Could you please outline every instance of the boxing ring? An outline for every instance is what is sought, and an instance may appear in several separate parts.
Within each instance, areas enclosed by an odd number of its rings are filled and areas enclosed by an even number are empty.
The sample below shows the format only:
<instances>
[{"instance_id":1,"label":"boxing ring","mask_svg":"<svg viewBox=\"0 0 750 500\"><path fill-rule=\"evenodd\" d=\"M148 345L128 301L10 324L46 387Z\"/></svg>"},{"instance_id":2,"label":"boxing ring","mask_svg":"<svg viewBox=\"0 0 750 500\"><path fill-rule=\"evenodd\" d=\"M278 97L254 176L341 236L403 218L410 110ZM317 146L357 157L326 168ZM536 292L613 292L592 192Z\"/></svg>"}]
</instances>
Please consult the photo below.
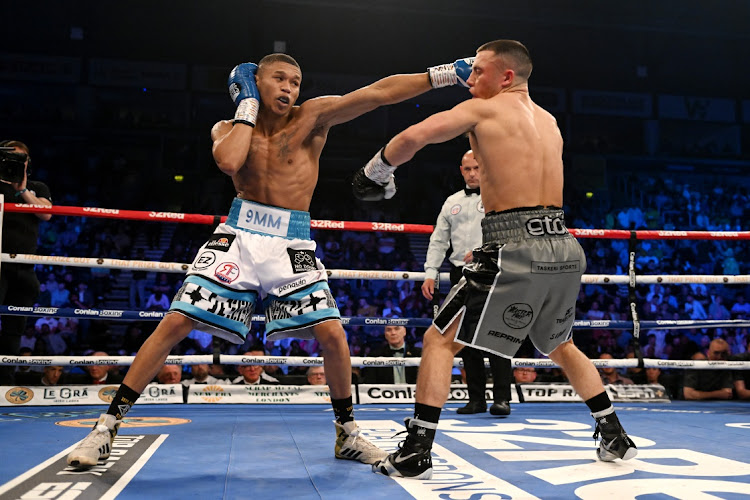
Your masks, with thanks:
<instances>
[{"instance_id":1,"label":"boxing ring","mask_svg":"<svg viewBox=\"0 0 750 500\"><path fill-rule=\"evenodd\" d=\"M444 409L433 451L434 477L427 482L373 475L368 465L333 458L333 414L324 394L316 394L309 404L265 403L257 393L252 401L232 400L229 388L194 388L189 395L200 405L165 401L139 402L123 423L111 457L88 471L77 471L65 466L65 457L105 409L108 386L89 395L92 399L79 398L77 405L44 405L45 390L21 387L4 388L0 419L0 499L21 498L269 498L280 496L295 498L420 498L448 499L647 498L750 498L750 403L741 401L711 402L665 401L654 396L656 389L627 394L608 385L620 418L640 450L635 460L607 463L596 461L592 418L574 394L562 399L535 399L533 391L543 386L515 386L512 415L501 419L488 414L458 415L460 392ZM576 237L629 239L631 264L627 275L583 275L583 284L627 285L630 292L631 321L576 321L575 328L632 330L636 339L642 329L727 328L750 326L750 321L639 320L633 292L637 284L664 283L749 284L750 276L638 275L635 270L636 241L644 239L750 239L748 232L570 230ZM355 414L365 436L385 450L396 450L405 417L412 416L413 393L380 404L355 385ZM120 219L216 224L223 218L206 215L150 212L81 207L37 207L10 203L5 210ZM185 273L189 264L94 258L1 254L2 262L9 262ZM1 314L129 320L159 320L163 314L153 311L93 310L3 307ZM749 362L647 359L639 355L633 360L593 360L596 366L748 370ZM276 364L299 366L322 364L321 357L250 357L216 354L168 357L167 363ZM43 357L1 356L0 364L84 366L92 363L130 365L132 357L47 356ZM432 226L366 222L312 221L313 229L430 233ZM328 270L329 279L424 280L424 272ZM397 325L427 327L431 320L424 318L343 318L344 325ZM419 358L352 358L352 366L418 366ZM513 366L553 367L549 359L513 359ZM262 322L264 318L255 314L253 321Z\"/></svg>"}]
</instances>

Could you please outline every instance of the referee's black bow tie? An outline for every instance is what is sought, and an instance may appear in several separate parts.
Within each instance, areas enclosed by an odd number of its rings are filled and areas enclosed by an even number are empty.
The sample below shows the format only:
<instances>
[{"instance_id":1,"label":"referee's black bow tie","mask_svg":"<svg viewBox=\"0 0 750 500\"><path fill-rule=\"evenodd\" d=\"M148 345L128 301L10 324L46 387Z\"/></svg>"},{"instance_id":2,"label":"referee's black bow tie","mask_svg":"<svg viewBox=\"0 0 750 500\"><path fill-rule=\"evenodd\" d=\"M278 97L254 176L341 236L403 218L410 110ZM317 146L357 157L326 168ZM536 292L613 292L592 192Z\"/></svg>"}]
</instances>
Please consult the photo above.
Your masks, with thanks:
<instances>
[{"instance_id":1,"label":"referee's black bow tie","mask_svg":"<svg viewBox=\"0 0 750 500\"><path fill-rule=\"evenodd\" d=\"M396 348L398 349L391 348L392 353L395 353L400 352L404 354L406 353L405 348L406 347L401 347L403 348Z\"/></svg>"},{"instance_id":2,"label":"referee's black bow tie","mask_svg":"<svg viewBox=\"0 0 750 500\"><path fill-rule=\"evenodd\" d=\"M472 188L466 188L465 186L464 190L466 195L469 196L473 194L481 195L480 194L480 188L470 189Z\"/></svg>"}]
</instances>

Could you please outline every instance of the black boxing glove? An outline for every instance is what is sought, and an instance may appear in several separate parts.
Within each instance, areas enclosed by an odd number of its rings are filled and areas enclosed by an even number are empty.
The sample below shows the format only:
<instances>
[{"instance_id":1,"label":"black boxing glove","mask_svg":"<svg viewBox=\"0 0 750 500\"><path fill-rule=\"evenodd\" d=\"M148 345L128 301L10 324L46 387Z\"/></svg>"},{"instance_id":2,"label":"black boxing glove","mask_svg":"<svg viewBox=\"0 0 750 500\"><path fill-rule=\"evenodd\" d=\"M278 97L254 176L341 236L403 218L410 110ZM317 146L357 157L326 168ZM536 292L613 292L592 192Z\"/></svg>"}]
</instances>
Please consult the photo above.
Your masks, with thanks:
<instances>
[{"instance_id":1,"label":"black boxing glove","mask_svg":"<svg viewBox=\"0 0 750 500\"><path fill-rule=\"evenodd\" d=\"M378 201L392 198L395 194L397 190L393 173L397 169L388 163L384 156L384 148L381 148L369 162L355 173L352 182L352 190L355 197L360 200L367 201Z\"/></svg>"}]
</instances>

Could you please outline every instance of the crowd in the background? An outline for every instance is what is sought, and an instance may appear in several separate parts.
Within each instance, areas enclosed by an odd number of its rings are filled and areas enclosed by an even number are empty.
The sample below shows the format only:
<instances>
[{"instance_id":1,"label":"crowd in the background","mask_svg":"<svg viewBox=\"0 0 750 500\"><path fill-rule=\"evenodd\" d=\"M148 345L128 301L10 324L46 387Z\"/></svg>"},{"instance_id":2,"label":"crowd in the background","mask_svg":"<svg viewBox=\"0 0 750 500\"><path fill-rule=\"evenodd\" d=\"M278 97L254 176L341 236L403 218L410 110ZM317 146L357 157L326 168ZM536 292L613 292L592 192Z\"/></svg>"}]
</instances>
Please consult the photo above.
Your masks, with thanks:
<instances>
[{"instance_id":1,"label":"crowd in the background","mask_svg":"<svg viewBox=\"0 0 750 500\"><path fill-rule=\"evenodd\" d=\"M570 227L578 228L739 231L750 213L747 185L724 185L707 182L683 183L642 174L632 174L627 183L638 190L630 193L631 202L614 207L611 202L592 207L587 199L565 203ZM170 234L161 223L122 222L91 218L55 217L41 228L39 254L180 262L190 262L212 229L207 226L178 225ZM41 288L37 305L83 309L98 308L165 311L181 284L182 274L37 265ZM132 356L157 323L148 321L126 323L97 319L30 318L21 345L36 355L78 355L103 351ZM672 319L750 319L750 295L746 285L657 284L637 287L636 296L641 320ZM686 274L750 275L750 247L742 241L639 240L635 261L638 273L671 275ZM423 271L423 264L415 255L405 234L314 230L313 237L318 243L317 257L330 269ZM331 280L331 291L344 317L424 318L431 316L431 307L419 291L419 281ZM690 359L699 352L705 353L714 338L725 339L731 356L748 352L749 328L698 328L684 330L642 329L639 342L644 358ZM576 306L576 319L630 320L628 289L623 285L583 285ZM603 353L621 359L635 352L631 330L588 329L576 331L575 341L590 358L599 358ZM627 274L628 240L581 239L588 258L587 274ZM243 354L253 345L264 344L262 324L254 324L245 346L234 346L196 330L174 350L176 355L210 353L217 349L226 354ZM365 356L383 346L382 327L346 326L352 356ZM320 356L316 341L286 341L265 343L266 352L273 355ZM397 220L397 212L373 206L369 220ZM409 327L406 342L421 346L422 328ZM351 219L367 220L368 208L355 207ZM336 211L323 207L314 218L335 218ZM518 357L534 357L534 351L525 344ZM121 291L120 303L113 299L117 288ZM73 196L62 203L81 203Z\"/></svg>"}]
</instances>

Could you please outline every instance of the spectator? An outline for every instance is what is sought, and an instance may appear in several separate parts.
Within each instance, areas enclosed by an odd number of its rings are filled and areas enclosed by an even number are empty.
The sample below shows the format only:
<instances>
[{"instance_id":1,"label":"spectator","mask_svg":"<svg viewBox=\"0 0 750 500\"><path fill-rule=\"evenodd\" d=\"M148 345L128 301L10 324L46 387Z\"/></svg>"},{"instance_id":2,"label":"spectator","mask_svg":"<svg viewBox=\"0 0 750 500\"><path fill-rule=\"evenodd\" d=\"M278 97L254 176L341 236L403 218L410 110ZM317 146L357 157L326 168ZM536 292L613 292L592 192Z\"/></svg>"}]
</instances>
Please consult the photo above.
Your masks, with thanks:
<instances>
[{"instance_id":1,"label":"spectator","mask_svg":"<svg viewBox=\"0 0 750 500\"><path fill-rule=\"evenodd\" d=\"M750 303L746 302L746 297L742 294L738 294L735 300L736 300L735 304L734 304L731 309L732 319L750 319Z\"/></svg>"},{"instance_id":2,"label":"spectator","mask_svg":"<svg viewBox=\"0 0 750 500\"><path fill-rule=\"evenodd\" d=\"M76 308L85 309L91 309L94 304L94 297L92 293L88 290L88 286L85 282L80 282L77 287L77 292L72 296L70 298L71 305Z\"/></svg>"},{"instance_id":3,"label":"spectator","mask_svg":"<svg viewBox=\"0 0 750 500\"><path fill-rule=\"evenodd\" d=\"M209 364L194 364L190 365L191 377L182 380L182 384L187 387L187 386L195 384L203 384L207 385L212 384L220 384L224 382L224 379L219 379L213 376L209 372Z\"/></svg>"},{"instance_id":4,"label":"spectator","mask_svg":"<svg viewBox=\"0 0 750 500\"><path fill-rule=\"evenodd\" d=\"M421 354L421 350L406 343L405 339L407 331L404 326L389 325L384 328L384 336L387 343L380 348L372 351L369 355L377 357L419 357ZM393 367L367 367L362 370L362 377L365 383L372 384L412 384L416 383L418 366L409 367L399 366Z\"/></svg>"},{"instance_id":5,"label":"spectator","mask_svg":"<svg viewBox=\"0 0 750 500\"><path fill-rule=\"evenodd\" d=\"M659 357L657 354L657 347L656 343L657 339L655 333L649 333L647 336L647 344L643 347L642 354L644 358L650 359L654 359Z\"/></svg>"},{"instance_id":6,"label":"spectator","mask_svg":"<svg viewBox=\"0 0 750 500\"><path fill-rule=\"evenodd\" d=\"M220 383L227 383L228 376L225 371L223 365L219 364L210 364L209 367L209 374L220 381Z\"/></svg>"},{"instance_id":7,"label":"spectator","mask_svg":"<svg viewBox=\"0 0 750 500\"><path fill-rule=\"evenodd\" d=\"M671 399L675 398L678 394L676 386L676 378L670 374L663 372L657 367L645 368L646 378L646 384L651 385L660 385L664 387L666 391L666 396Z\"/></svg>"},{"instance_id":8,"label":"spectator","mask_svg":"<svg viewBox=\"0 0 750 500\"><path fill-rule=\"evenodd\" d=\"M647 379L646 374L644 369L636 366L637 367L627 367L626 372L627 378L630 378L634 384L645 384ZM635 359L635 354L632 352L628 352L625 357L628 359Z\"/></svg>"},{"instance_id":9,"label":"spectator","mask_svg":"<svg viewBox=\"0 0 750 500\"><path fill-rule=\"evenodd\" d=\"M599 302L593 301L591 304L589 311L585 315L585 319L590 320L603 320L605 312L601 310Z\"/></svg>"},{"instance_id":10,"label":"spectator","mask_svg":"<svg viewBox=\"0 0 750 500\"><path fill-rule=\"evenodd\" d=\"M35 347L37 342L36 331L34 325L27 324L23 335L20 340L20 348L27 348L33 351Z\"/></svg>"},{"instance_id":11,"label":"spectator","mask_svg":"<svg viewBox=\"0 0 750 500\"><path fill-rule=\"evenodd\" d=\"M58 282L55 273L52 272L48 274L47 279L45 282L46 287L50 292L57 289L58 287Z\"/></svg>"},{"instance_id":12,"label":"spectator","mask_svg":"<svg viewBox=\"0 0 750 500\"><path fill-rule=\"evenodd\" d=\"M14 382L20 378L22 379L30 373L39 374L40 372L37 366L34 370L30 365L21 365L14 367L13 366L12 379L8 384L12 386ZM44 354L44 352L39 352L38 347L36 352L27 347L21 347L19 350L19 356L32 356L32 354Z\"/></svg>"},{"instance_id":13,"label":"spectator","mask_svg":"<svg viewBox=\"0 0 750 500\"><path fill-rule=\"evenodd\" d=\"M47 307L51 306L51 294L47 287L47 283L40 283L40 291L35 304L41 307Z\"/></svg>"},{"instance_id":14,"label":"spectator","mask_svg":"<svg viewBox=\"0 0 750 500\"><path fill-rule=\"evenodd\" d=\"M731 318L731 314L723 304L723 297L718 294L712 296L712 301L709 307L708 314L709 319L718 320L727 320Z\"/></svg>"},{"instance_id":15,"label":"spectator","mask_svg":"<svg viewBox=\"0 0 750 500\"><path fill-rule=\"evenodd\" d=\"M148 337L147 333L143 332L142 328L142 324L138 322L129 323L126 329L120 352L121 355L135 355L143 343Z\"/></svg>"},{"instance_id":16,"label":"spectator","mask_svg":"<svg viewBox=\"0 0 750 500\"><path fill-rule=\"evenodd\" d=\"M119 384L122 382L122 377L114 371L114 365L94 364L85 367L85 374L78 376L73 379L75 383L88 385ZM107 352L98 351L91 354L91 356L97 357L102 356L108 356Z\"/></svg>"},{"instance_id":17,"label":"spectator","mask_svg":"<svg viewBox=\"0 0 750 500\"><path fill-rule=\"evenodd\" d=\"M44 386L64 385L66 382L64 375L62 366L45 366L42 373L36 372L27 372L21 376L16 375L16 384L21 385Z\"/></svg>"},{"instance_id":18,"label":"spectator","mask_svg":"<svg viewBox=\"0 0 750 500\"><path fill-rule=\"evenodd\" d=\"M181 383L182 373L182 369L181 365L171 364L164 364L156 376L157 383L162 384L177 384Z\"/></svg>"},{"instance_id":19,"label":"spectator","mask_svg":"<svg viewBox=\"0 0 750 500\"><path fill-rule=\"evenodd\" d=\"M40 340L44 344L45 350L48 355L60 355L67 354L68 348L67 344L61 334L56 329L52 330L48 324L44 322L41 326L41 336Z\"/></svg>"},{"instance_id":20,"label":"spectator","mask_svg":"<svg viewBox=\"0 0 750 500\"><path fill-rule=\"evenodd\" d=\"M42 332L42 325L47 325L50 330L54 330L58 328L59 322L57 318L53 317L49 317L45 316L38 319L34 325L36 330L40 335Z\"/></svg>"},{"instance_id":21,"label":"spectator","mask_svg":"<svg viewBox=\"0 0 750 500\"><path fill-rule=\"evenodd\" d=\"M165 311L169 309L170 303L169 298L165 294L162 288L155 286L151 295L149 296L144 309L151 311Z\"/></svg>"},{"instance_id":22,"label":"spectator","mask_svg":"<svg viewBox=\"0 0 750 500\"><path fill-rule=\"evenodd\" d=\"M703 306L700 302L693 297L693 295L688 295L684 306L684 310L686 314L691 318L689 319L698 320L707 319L707 315Z\"/></svg>"},{"instance_id":23,"label":"spectator","mask_svg":"<svg viewBox=\"0 0 750 500\"><path fill-rule=\"evenodd\" d=\"M733 377L731 371L718 369L685 370L683 394L686 400L732 399ZM708 360L714 361L727 360L729 353L729 345L722 339L714 339L710 344L708 354ZM705 360L707 356L697 351L691 358L695 360Z\"/></svg>"},{"instance_id":24,"label":"spectator","mask_svg":"<svg viewBox=\"0 0 750 500\"><path fill-rule=\"evenodd\" d=\"M634 384L632 380L623 376L613 367L607 367L605 368L599 368L603 384L624 385L629 385ZM612 355L608 353L601 353L598 359L605 359L609 360L614 359Z\"/></svg>"},{"instance_id":25,"label":"spectator","mask_svg":"<svg viewBox=\"0 0 750 500\"><path fill-rule=\"evenodd\" d=\"M70 306L70 291L66 287L65 283L59 282L56 289L51 291L50 301L51 307L66 307Z\"/></svg>"},{"instance_id":26,"label":"spectator","mask_svg":"<svg viewBox=\"0 0 750 500\"><path fill-rule=\"evenodd\" d=\"M513 376L515 384L527 384L536 382L537 375L536 371L534 367L516 367L513 371Z\"/></svg>"},{"instance_id":27,"label":"spectator","mask_svg":"<svg viewBox=\"0 0 750 500\"><path fill-rule=\"evenodd\" d=\"M378 314L377 307L368 303L368 299L365 297L360 297L359 302L359 306L357 310L357 316L362 317L376 317Z\"/></svg>"},{"instance_id":28,"label":"spectator","mask_svg":"<svg viewBox=\"0 0 750 500\"><path fill-rule=\"evenodd\" d=\"M385 318L398 318L403 315L403 311L401 309L398 304L394 304L392 299L386 299L382 315Z\"/></svg>"},{"instance_id":29,"label":"spectator","mask_svg":"<svg viewBox=\"0 0 750 500\"><path fill-rule=\"evenodd\" d=\"M286 356L297 357L309 357L309 353L302 348L298 339L291 340L291 342L287 351ZM289 367L288 371L289 375L304 375L306 372L306 368L299 366ZM263 354L257 354L262 356ZM264 351L258 349L262 352Z\"/></svg>"},{"instance_id":30,"label":"spectator","mask_svg":"<svg viewBox=\"0 0 750 500\"><path fill-rule=\"evenodd\" d=\"M308 385L326 385L325 371L323 366L310 366L307 371L307 381Z\"/></svg>"},{"instance_id":31,"label":"spectator","mask_svg":"<svg viewBox=\"0 0 750 500\"><path fill-rule=\"evenodd\" d=\"M722 262L722 273L726 275L738 275L740 271L738 263L734 256L734 252L732 248L727 248L724 253L724 258Z\"/></svg>"},{"instance_id":32,"label":"spectator","mask_svg":"<svg viewBox=\"0 0 750 500\"><path fill-rule=\"evenodd\" d=\"M262 365L239 365L238 370L240 376L231 381L233 384L252 385L278 385L279 383L278 379L270 376L265 373ZM244 353L244 356L265 356L265 352L259 347Z\"/></svg>"}]
</instances>

